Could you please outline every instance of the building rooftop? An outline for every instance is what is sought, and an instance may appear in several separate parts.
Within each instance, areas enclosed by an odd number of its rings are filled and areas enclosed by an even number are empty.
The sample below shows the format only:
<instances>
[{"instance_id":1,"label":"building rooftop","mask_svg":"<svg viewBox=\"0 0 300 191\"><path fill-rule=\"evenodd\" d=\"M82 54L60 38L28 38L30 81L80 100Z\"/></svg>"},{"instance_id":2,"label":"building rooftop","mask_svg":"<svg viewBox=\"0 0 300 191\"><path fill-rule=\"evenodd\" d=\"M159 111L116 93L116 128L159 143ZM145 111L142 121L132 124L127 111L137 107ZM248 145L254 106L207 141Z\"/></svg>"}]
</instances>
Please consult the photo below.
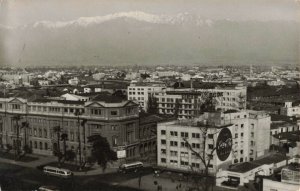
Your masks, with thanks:
<instances>
[{"instance_id":1,"label":"building rooftop","mask_svg":"<svg viewBox=\"0 0 300 191\"><path fill-rule=\"evenodd\" d=\"M117 96L110 95L104 94L101 95L99 95L93 98L92 101L97 101L109 103L120 103L124 101L127 101L125 100L124 99Z\"/></svg>"},{"instance_id":2,"label":"building rooftop","mask_svg":"<svg viewBox=\"0 0 300 191\"><path fill-rule=\"evenodd\" d=\"M281 140L288 140L290 142L299 142L300 140L300 131L294 131L292 132L285 132L274 135L273 136L278 139Z\"/></svg>"},{"instance_id":3,"label":"building rooftop","mask_svg":"<svg viewBox=\"0 0 300 191\"><path fill-rule=\"evenodd\" d=\"M274 154L272 154L268 156L262 158L251 162L253 162L253 163L261 165L265 164L269 164L276 163L280 162L284 160L287 160L289 157L286 156L278 153Z\"/></svg>"},{"instance_id":4,"label":"building rooftop","mask_svg":"<svg viewBox=\"0 0 300 191\"><path fill-rule=\"evenodd\" d=\"M276 152L276 154L272 154L263 158L253 161L249 162L245 162L230 166L231 167L227 170L229 171L241 173L244 173L256 168L262 165L267 164L277 163L288 159L288 157L281 154L277 154Z\"/></svg>"},{"instance_id":5,"label":"building rooftop","mask_svg":"<svg viewBox=\"0 0 300 191\"><path fill-rule=\"evenodd\" d=\"M80 101L64 100L60 100L48 98L38 98L31 101L32 102L43 103L52 102L56 102L64 104L69 104L80 105L84 105L84 101Z\"/></svg>"},{"instance_id":6,"label":"building rooftop","mask_svg":"<svg viewBox=\"0 0 300 191\"><path fill-rule=\"evenodd\" d=\"M223 83L214 83L208 82L210 83L205 82L201 82L193 81L192 86L193 84L193 88L198 89L215 89L217 88L224 89L228 88L233 89L237 86L237 84ZM191 81L181 81L183 82L176 82L172 84L173 87L178 88L178 87L183 88L191 88ZM180 85L178 84L180 83Z\"/></svg>"},{"instance_id":7,"label":"building rooftop","mask_svg":"<svg viewBox=\"0 0 300 191\"><path fill-rule=\"evenodd\" d=\"M297 121L297 117L293 116L280 115L276 114L270 114L271 118L271 121L282 121L293 122Z\"/></svg>"},{"instance_id":8,"label":"building rooftop","mask_svg":"<svg viewBox=\"0 0 300 191\"><path fill-rule=\"evenodd\" d=\"M201 127L214 128L218 128L218 129L231 126L233 124L217 124L212 122L206 121L208 122L202 121L198 121L186 119L184 120L174 120L168 123L167 125L172 126L190 127Z\"/></svg>"},{"instance_id":9,"label":"building rooftop","mask_svg":"<svg viewBox=\"0 0 300 191\"><path fill-rule=\"evenodd\" d=\"M288 127L296 125L296 123L283 121L279 121L281 122L272 122L271 125L271 129L277 129L281 127Z\"/></svg>"},{"instance_id":10,"label":"building rooftop","mask_svg":"<svg viewBox=\"0 0 300 191\"><path fill-rule=\"evenodd\" d=\"M244 173L256 168L262 165L258 164L257 164L250 162L242 162L244 163L240 163L230 167L228 170L229 171L241 173Z\"/></svg>"},{"instance_id":11,"label":"building rooftop","mask_svg":"<svg viewBox=\"0 0 300 191\"><path fill-rule=\"evenodd\" d=\"M157 115L140 115L141 119L140 117L140 122L141 124L154 123L158 122L163 121L164 118Z\"/></svg>"}]
</instances>

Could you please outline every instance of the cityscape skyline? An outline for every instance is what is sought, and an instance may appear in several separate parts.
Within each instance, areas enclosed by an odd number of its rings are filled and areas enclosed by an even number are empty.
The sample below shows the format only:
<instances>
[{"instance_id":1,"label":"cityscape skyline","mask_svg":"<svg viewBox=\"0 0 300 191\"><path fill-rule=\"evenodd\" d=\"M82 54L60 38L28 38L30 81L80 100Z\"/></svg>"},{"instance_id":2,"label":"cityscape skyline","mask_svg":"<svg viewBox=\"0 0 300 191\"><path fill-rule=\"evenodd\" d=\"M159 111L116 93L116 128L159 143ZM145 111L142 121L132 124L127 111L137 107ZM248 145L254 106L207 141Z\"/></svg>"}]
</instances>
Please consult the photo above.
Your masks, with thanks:
<instances>
[{"instance_id":1,"label":"cityscape skyline","mask_svg":"<svg viewBox=\"0 0 300 191\"><path fill-rule=\"evenodd\" d=\"M110 0L50 0L0 0L0 190L73 190L132 191L136 190L159 191L207 191L211 190L276 191L299 191L300 179L300 0Z\"/></svg>"}]
</instances>

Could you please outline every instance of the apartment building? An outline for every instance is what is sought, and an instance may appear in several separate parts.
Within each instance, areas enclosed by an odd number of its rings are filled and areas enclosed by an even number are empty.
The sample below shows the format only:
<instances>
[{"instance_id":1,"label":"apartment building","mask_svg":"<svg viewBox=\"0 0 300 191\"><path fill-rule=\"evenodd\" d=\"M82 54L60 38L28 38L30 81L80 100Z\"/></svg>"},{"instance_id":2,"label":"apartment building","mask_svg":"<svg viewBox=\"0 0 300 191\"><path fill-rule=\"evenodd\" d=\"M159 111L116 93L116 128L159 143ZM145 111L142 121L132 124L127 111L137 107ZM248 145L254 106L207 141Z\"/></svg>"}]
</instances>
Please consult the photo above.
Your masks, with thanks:
<instances>
[{"instance_id":1,"label":"apartment building","mask_svg":"<svg viewBox=\"0 0 300 191\"><path fill-rule=\"evenodd\" d=\"M67 149L73 149L77 154L80 140L81 144L82 154L86 145L88 151L87 137L92 135L99 134L106 138L114 150L126 150L126 158L139 157L139 136L138 132L139 124L139 118L138 105L131 101L121 99L117 97L103 95L87 102L79 101L53 100L45 99L39 99L32 101L20 98L0 98L0 143L5 147L7 144L12 145L16 144L17 137L21 142L22 147L26 144L32 148L34 154L52 155L55 148L58 148L57 132L54 131L55 127L60 127L60 134L64 133L68 134ZM29 123L28 128L16 128L21 127L23 122ZM20 120L14 119L17 115L21 116Z\"/></svg>"},{"instance_id":2,"label":"apartment building","mask_svg":"<svg viewBox=\"0 0 300 191\"><path fill-rule=\"evenodd\" d=\"M210 154L211 150L216 148L212 155L212 157L209 168L210 173L215 173L219 168L223 168L231 164L254 160L258 157L262 156L268 151L270 144L270 116L267 115L261 112L251 111L241 111L237 112L227 112L206 113L192 120L180 120L158 124L157 141L157 153L158 157L157 162L159 166L176 170L190 171L195 168L201 170L205 168L199 157L195 156L194 152L185 144L186 140L190 143L191 147L197 151L201 152L205 148L206 154ZM224 140L224 134L227 136L225 148L218 151L218 140ZM204 146L203 144L204 136L208 138ZM223 154L218 154L218 152L222 153L222 150L225 151ZM226 154L226 149L226 148L230 150ZM204 131L206 127L208 131ZM227 132L227 134L222 132L223 131Z\"/></svg>"},{"instance_id":3,"label":"apartment building","mask_svg":"<svg viewBox=\"0 0 300 191\"><path fill-rule=\"evenodd\" d=\"M166 88L165 84L159 83L152 83L138 82L136 83L131 83L129 87L128 85L128 100L133 100L139 103L140 107L141 107L146 111L147 111L148 101L150 96L152 96L157 97L155 96L164 89Z\"/></svg>"},{"instance_id":4,"label":"apartment building","mask_svg":"<svg viewBox=\"0 0 300 191\"><path fill-rule=\"evenodd\" d=\"M246 98L247 94L246 91L246 87L240 87L237 86L233 87L221 87L223 88L216 87L212 89L176 89L172 88L166 89L155 96L158 100L159 113L164 114L173 114L177 113L178 119L191 119L198 115L201 110L201 106L208 98L212 99L212 103L215 105L215 109L223 111L232 110L232 109L239 110L246 109Z\"/></svg>"}]
</instances>

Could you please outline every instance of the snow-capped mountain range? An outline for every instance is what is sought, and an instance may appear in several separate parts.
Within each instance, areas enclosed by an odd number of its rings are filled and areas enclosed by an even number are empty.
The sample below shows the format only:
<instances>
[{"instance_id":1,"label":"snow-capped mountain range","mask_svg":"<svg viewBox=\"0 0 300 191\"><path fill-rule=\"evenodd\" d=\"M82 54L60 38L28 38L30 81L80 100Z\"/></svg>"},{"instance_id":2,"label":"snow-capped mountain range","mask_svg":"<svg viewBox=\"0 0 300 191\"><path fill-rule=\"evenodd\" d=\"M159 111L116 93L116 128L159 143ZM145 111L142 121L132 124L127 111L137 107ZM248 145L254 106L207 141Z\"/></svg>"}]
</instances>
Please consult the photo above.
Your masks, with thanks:
<instances>
[{"instance_id":1,"label":"snow-capped mountain range","mask_svg":"<svg viewBox=\"0 0 300 191\"><path fill-rule=\"evenodd\" d=\"M173 15L167 15L165 14L159 15L147 13L140 11L132 11L130 12L120 12L106 15L102 16L86 17L81 17L77 19L68 21L36 21L38 22L16 27L18 28L40 28L40 27L52 29L58 28L71 27L69 26L86 27L96 25L115 20L120 19L125 19L134 20L147 23L154 24L178 25L188 24L195 26L213 26L213 21L209 19L204 19L198 16L188 13L180 13ZM5 26L1 26L7 29L11 29L15 27Z\"/></svg>"}]
</instances>

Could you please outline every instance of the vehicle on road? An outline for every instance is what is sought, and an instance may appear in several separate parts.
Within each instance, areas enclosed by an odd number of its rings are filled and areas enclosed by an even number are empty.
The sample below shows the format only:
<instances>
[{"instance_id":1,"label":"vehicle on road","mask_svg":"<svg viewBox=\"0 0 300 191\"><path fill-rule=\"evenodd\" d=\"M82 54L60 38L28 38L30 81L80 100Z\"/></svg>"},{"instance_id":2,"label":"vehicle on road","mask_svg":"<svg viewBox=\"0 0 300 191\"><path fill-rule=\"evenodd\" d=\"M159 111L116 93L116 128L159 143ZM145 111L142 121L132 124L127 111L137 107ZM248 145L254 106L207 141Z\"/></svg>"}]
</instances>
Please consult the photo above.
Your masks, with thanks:
<instances>
[{"instance_id":1,"label":"vehicle on road","mask_svg":"<svg viewBox=\"0 0 300 191\"><path fill-rule=\"evenodd\" d=\"M138 161L138 162L129 163L120 165L119 168L119 172L125 173L130 172L136 172L142 168L143 168L143 163Z\"/></svg>"},{"instance_id":2,"label":"vehicle on road","mask_svg":"<svg viewBox=\"0 0 300 191\"><path fill-rule=\"evenodd\" d=\"M38 188L38 191L59 191L59 189L57 187L53 186L42 186Z\"/></svg>"},{"instance_id":3,"label":"vehicle on road","mask_svg":"<svg viewBox=\"0 0 300 191\"><path fill-rule=\"evenodd\" d=\"M49 174L50 175L62 177L67 178L71 177L73 174L70 170L56 167L49 166L45 166L43 169L43 171L45 174Z\"/></svg>"}]
</instances>

